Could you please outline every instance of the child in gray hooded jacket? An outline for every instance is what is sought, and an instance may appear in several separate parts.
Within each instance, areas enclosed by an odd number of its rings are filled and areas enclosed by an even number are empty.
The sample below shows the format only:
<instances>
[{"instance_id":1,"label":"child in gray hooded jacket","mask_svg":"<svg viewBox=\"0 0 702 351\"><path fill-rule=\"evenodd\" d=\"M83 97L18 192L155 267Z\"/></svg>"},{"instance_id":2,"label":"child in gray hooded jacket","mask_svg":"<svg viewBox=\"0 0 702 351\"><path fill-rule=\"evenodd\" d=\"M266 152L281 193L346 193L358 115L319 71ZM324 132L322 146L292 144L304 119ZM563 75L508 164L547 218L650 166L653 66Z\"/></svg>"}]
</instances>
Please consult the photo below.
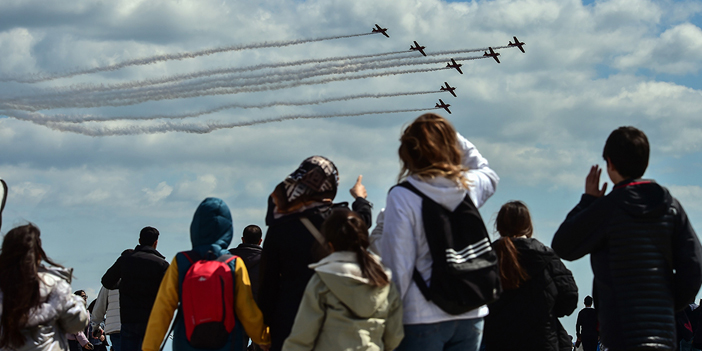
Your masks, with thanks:
<instances>
[{"instance_id":1,"label":"child in gray hooded jacket","mask_svg":"<svg viewBox=\"0 0 702 351\"><path fill-rule=\"evenodd\" d=\"M365 223L358 214L347 209L338 209L327 218L322 227L322 234L331 252L329 256L309 266L316 271L307 286L290 335L286 340L283 347L283 351L314 350L392 350L398 346L404 335L402 321L402 304L396 289L390 281L391 272L383 267L378 256L368 252L368 233Z\"/></svg>"}]
</instances>

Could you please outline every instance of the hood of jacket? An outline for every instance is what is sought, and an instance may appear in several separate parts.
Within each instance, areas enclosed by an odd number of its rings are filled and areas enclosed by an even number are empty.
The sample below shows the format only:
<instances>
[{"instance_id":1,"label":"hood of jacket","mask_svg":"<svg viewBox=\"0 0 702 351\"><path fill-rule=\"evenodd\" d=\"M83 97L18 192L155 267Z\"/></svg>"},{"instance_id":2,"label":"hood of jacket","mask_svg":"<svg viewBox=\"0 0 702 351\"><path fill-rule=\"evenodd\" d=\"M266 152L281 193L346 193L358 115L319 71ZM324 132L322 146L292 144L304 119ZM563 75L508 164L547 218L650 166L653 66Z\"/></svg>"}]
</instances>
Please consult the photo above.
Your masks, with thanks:
<instances>
[{"instance_id":1,"label":"hood of jacket","mask_svg":"<svg viewBox=\"0 0 702 351\"><path fill-rule=\"evenodd\" d=\"M533 276L537 273L543 271L552 260L557 257L554 251L535 238L514 238L513 241L515 247L519 252L519 263L526 269L530 276ZM509 240L505 238L501 238L498 240Z\"/></svg>"},{"instance_id":2,"label":"hood of jacket","mask_svg":"<svg viewBox=\"0 0 702 351\"><path fill-rule=\"evenodd\" d=\"M435 202L452 211L458 207L468 193L468 190L463 188L456 182L443 177L438 177L431 179L420 179L415 175L407 177L407 181L424 194Z\"/></svg>"},{"instance_id":3,"label":"hood of jacket","mask_svg":"<svg viewBox=\"0 0 702 351\"><path fill-rule=\"evenodd\" d=\"M337 298L357 316L363 318L369 318L387 302L387 298L390 291L390 284L383 287L372 286L368 284L368 279L363 277L356 258L357 254L353 252L345 251L339 251L331 254L320 261L308 267L314 269L324 283ZM388 269L384 269L390 280L391 278L391 273ZM375 260L380 264L380 257L372 255Z\"/></svg>"},{"instance_id":4,"label":"hood of jacket","mask_svg":"<svg viewBox=\"0 0 702 351\"><path fill-rule=\"evenodd\" d=\"M212 252L216 257L228 253L227 249L232 241L233 233L233 224L230 210L223 200L216 198L206 198L199 206L194 214L190 229L190 237L193 250L199 254L204 258L208 252Z\"/></svg>"},{"instance_id":5,"label":"hood of jacket","mask_svg":"<svg viewBox=\"0 0 702 351\"><path fill-rule=\"evenodd\" d=\"M610 195L615 196L620 200L618 202L623 210L630 215L637 217L659 217L667 212L673 202L673 198L667 189L663 187L651 180L631 179L618 183Z\"/></svg>"}]
</instances>

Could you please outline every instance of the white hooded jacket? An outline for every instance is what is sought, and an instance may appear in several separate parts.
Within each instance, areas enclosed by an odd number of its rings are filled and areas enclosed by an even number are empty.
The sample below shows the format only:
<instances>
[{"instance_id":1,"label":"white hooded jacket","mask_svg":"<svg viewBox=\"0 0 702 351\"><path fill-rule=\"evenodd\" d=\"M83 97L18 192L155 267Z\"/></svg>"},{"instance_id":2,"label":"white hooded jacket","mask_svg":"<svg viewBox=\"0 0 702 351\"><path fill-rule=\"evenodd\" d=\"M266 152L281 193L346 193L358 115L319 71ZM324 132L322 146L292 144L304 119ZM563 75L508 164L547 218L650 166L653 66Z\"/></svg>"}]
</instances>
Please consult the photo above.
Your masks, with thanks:
<instances>
[{"instance_id":1,"label":"white hooded jacket","mask_svg":"<svg viewBox=\"0 0 702 351\"><path fill-rule=\"evenodd\" d=\"M25 344L20 348L12 351L65 351L69 349L65 333L76 333L83 330L89 324L89 314L85 307L85 301L72 293L70 283L71 271L66 269L41 267L38 273L40 280L39 290L42 303L30 310L28 320L22 333L25 337ZM2 313L3 294L0 290L0 316Z\"/></svg>"},{"instance_id":2,"label":"white hooded jacket","mask_svg":"<svg viewBox=\"0 0 702 351\"><path fill-rule=\"evenodd\" d=\"M430 284L432 260L424 229L422 217L422 198L406 188L396 187L389 192L384 213L383 233L376 243L384 263L393 273L393 279L400 293L403 303L404 317L403 324L426 324L446 321L484 317L489 313L486 305L460 315L450 315L431 302L427 301L411 278L415 267L429 286ZM454 181L441 177L434 178L428 181L422 180L415 176L408 177L408 182L434 201L453 211L468 194L477 208L481 207L494 192L499 181L498 175L488 166L488 162L468 140L458 133L458 143L463 152L463 165L469 168L467 175L470 185L468 191Z\"/></svg>"}]
</instances>

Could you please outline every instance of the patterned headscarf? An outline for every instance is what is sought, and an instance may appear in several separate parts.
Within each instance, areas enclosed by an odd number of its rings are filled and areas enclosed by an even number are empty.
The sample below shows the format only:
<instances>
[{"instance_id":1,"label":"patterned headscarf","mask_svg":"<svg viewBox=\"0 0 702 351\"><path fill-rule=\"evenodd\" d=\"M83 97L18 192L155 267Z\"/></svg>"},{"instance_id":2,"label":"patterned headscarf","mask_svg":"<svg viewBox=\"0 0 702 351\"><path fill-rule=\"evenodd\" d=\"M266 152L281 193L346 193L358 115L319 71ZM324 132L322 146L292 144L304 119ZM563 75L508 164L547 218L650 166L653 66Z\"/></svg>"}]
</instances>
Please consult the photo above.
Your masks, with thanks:
<instances>
[{"instance_id":1,"label":"patterned headscarf","mask_svg":"<svg viewBox=\"0 0 702 351\"><path fill-rule=\"evenodd\" d=\"M276 206L276 212L280 214L288 214L306 209L309 205L317 203L331 203L336 194L338 185L338 172L336 166L328 159L322 156L313 156L304 160L296 170L277 186L271 195Z\"/></svg>"}]
</instances>

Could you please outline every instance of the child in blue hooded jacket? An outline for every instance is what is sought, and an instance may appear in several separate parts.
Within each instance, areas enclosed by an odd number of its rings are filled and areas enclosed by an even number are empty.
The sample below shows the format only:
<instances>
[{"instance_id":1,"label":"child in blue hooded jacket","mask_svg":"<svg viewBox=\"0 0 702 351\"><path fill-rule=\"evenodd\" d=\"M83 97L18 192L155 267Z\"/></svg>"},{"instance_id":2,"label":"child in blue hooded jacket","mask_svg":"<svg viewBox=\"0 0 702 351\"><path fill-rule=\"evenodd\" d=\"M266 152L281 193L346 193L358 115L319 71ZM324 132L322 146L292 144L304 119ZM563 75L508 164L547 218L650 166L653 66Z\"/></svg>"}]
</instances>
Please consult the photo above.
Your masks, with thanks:
<instances>
[{"instance_id":1,"label":"child in blue hooded jacket","mask_svg":"<svg viewBox=\"0 0 702 351\"><path fill-rule=\"evenodd\" d=\"M158 351L167 332L175 310L178 309L178 316L174 325L173 351L195 351L202 350L191 346L186 337L185 324L182 317L182 309L178 302L182 302L181 293L183 279L191 264L187 256L181 251L174 258L163 279L149 319L146 333L142 347L143 351ZM209 259L216 259L223 255L230 254L227 250L234 235L230 210L221 199L207 198L199 206L194 215L190 228L192 247L190 254ZM228 263L234 275L235 325L226 344L216 351L244 350L244 331L255 343L264 347L270 343L268 329L263 322L263 317L253 298L248 273L243 261L237 257Z\"/></svg>"}]
</instances>

